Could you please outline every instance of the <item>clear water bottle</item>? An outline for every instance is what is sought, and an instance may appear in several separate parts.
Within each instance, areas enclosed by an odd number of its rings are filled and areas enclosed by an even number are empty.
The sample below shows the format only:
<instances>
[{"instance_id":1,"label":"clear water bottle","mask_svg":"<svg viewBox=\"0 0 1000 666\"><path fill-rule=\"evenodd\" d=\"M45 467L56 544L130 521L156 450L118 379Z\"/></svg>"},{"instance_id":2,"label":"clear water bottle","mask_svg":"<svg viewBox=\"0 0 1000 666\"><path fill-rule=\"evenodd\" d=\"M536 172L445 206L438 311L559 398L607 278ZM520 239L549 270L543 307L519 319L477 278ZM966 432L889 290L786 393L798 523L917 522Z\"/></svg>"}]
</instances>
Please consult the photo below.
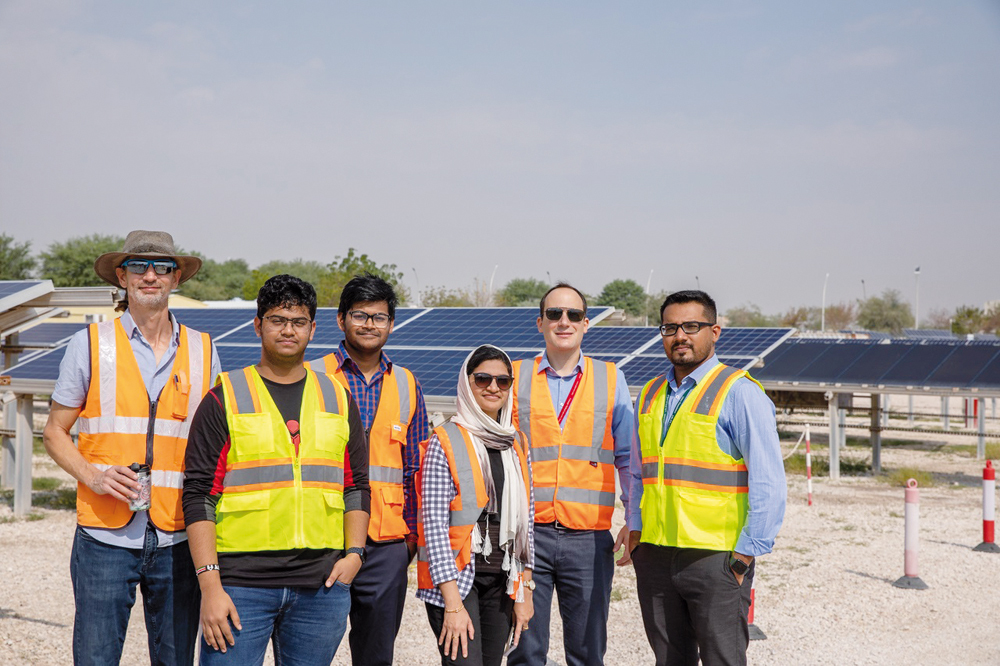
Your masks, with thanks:
<instances>
[{"instance_id":1,"label":"clear water bottle","mask_svg":"<svg viewBox=\"0 0 1000 666\"><path fill-rule=\"evenodd\" d=\"M144 511L149 509L151 505L151 487L150 466L145 464L134 463L128 468L136 473L140 487L137 498L130 500L129 507L133 512L138 511Z\"/></svg>"}]
</instances>

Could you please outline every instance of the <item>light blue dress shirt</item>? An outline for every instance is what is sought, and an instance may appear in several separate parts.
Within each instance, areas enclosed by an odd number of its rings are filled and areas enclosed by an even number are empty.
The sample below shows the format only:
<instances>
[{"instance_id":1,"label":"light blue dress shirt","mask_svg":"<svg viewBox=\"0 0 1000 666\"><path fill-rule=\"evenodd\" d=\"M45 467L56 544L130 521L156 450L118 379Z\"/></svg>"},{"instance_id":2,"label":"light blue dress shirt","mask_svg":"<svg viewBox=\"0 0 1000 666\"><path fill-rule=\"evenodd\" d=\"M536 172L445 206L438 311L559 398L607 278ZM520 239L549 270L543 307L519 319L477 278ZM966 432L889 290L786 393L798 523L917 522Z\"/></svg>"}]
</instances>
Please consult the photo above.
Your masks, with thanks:
<instances>
[{"instance_id":1,"label":"light blue dress shirt","mask_svg":"<svg viewBox=\"0 0 1000 666\"><path fill-rule=\"evenodd\" d=\"M626 512L629 516L630 496L629 474L633 448L637 448L637 433L633 405L626 380L621 370L617 368L616 390L612 418L612 432L614 443L615 466L618 472L622 493L620 497ZM545 372L555 411L557 416L561 411L575 380L577 372L582 372L584 367L584 356L582 352L573 372L566 376L560 376L553 369L547 358L547 354L543 352L539 366L538 372Z\"/></svg>"},{"instance_id":2,"label":"light blue dress shirt","mask_svg":"<svg viewBox=\"0 0 1000 666\"><path fill-rule=\"evenodd\" d=\"M84 405L91 380L91 362L88 329L84 328L71 338L60 366L60 371L51 400L68 407L79 408ZM132 318L128 309L121 316L121 323L129 340L149 396L158 396L169 379L179 343L180 326L172 314L169 314L173 329L169 347L158 362L151 346L146 340ZM138 549L142 549L149 512L141 511L125 527L113 530L84 528L87 533L100 542L115 546ZM156 529L159 547L174 545L186 539L186 532L167 533ZM212 342L211 386L221 370L218 352Z\"/></svg>"},{"instance_id":3,"label":"light blue dress shirt","mask_svg":"<svg viewBox=\"0 0 1000 666\"><path fill-rule=\"evenodd\" d=\"M785 476L776 425L774 404L758 386L746 378L741 378L734 383L720 409L716 432L717 440L721 450L736 459L743 458L748 471L748 492L749 512L735 549L739 553L756 557L770 552L784 516L787 492ZM670 389L667 412L672 414L688 391L698 384L719 362L718 357L713 355L677 385L672 364L667 370L666 375ZM636 442L630 469L632 505L628 515L629 530L641 530L642 523L639 505L643 490L641 471L641 450ZM638 423L638 414L633 421Z\"/></svg>"}]
</instances>

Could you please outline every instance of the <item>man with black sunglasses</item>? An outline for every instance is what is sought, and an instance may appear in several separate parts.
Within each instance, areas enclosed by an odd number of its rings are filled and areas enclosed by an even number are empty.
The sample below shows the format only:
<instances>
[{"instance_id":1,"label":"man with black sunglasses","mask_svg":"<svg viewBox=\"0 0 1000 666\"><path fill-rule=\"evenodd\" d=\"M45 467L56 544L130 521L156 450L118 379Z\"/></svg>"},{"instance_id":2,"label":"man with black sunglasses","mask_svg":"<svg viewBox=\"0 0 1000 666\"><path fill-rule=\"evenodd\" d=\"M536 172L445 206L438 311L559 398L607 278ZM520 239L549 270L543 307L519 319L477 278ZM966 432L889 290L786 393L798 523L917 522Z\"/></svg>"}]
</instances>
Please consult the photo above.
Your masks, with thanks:
<instances>
[{"instance_id":1,"label":"man with black sunglasses","mask_svg":"<svg viewBox=\"0 0 1000 666\"><path fill-rule=\"evenodd\" d=\"M784 471L776 427L774 406L759 384L744 371L722 364L714 352L720 333L715 302L703 291L682 291L669 295L662 305L660 333L671 368L645 385L635 405L639 444L632 457L629 550L618 563L634 562L639 600L647 637L659 666L695 666L699 660L706 666L745 664L749 637L747 620L756 557L770 552L784 515L786 492Z\"/></svg>"},{"instance_id":2,"label":"man with black sunglasses","mask_svg":"<svg viewBox=\"0 0 1000 666\"><path fill-rule=\"evenodd\" d=\"M120 252L105 253L96 260L93 270L106 282L126 292L118 307L122 317L93 324L73 336L62 361L43 438L47 451L59 465L77 479L77 526L70 569L76 606L73 643L74 664L116 664L120 660L137 586L142 590L151 664L192 664L198 628L199 593L181 509L187 431L197 407L220 373L218 354L208 335L180 325L168 310L169 293L198 272L203 260L178 253L170 234L156 231L131 231ZM69 434L75 422L79 427L78 448Z\"/></svg>"},{"instance_id":3,"label":"man with black sunglasses","mask_svg":"<svg viewBox=\"0 0 1000 666\"><path fill-rule=\"evenodd\" d=\"M585 296L570 284L558 283L542 297L537 326L545 341L545 352L537 358L514 362L514 426L527 434L531 445L535 509L534 617L529 631L522 633L520 643L508 658L508 665L546 664L553 590L557 591L563 626L564 648L567 666L602 665L607 643L607 623L614 566L614 555L629 534L624 526L615 540L610 531L615 502L616 470L621 482L623 504L629 509L627 473L636 432L632 403L623 373L614 365L582 355L582 340L589 326Z\"/></svg>"},{"instance_id":4,"label":"man with black sunglasses","mask_svg":"<svg viewBox=\"0 0 1000 666\"><path fill-rule=\"evenodd\" d=\"M371 517L366 546L367 560L352 583L349 640L353 666L391 666L395 639L401 624L407 585L407 568L417 550L417 524L414 476L419 466L419 443L429 438L429 425L421 386L411 372L391 360L382 350L394 326L397 297L391 284L380 277L368 273L354 277L345 285L340 298L337 321L345 336L338 350L306 366L332 376L351 393L358 405L370 446L369 478L372 491Z\"/></svg>"}]
</instances>

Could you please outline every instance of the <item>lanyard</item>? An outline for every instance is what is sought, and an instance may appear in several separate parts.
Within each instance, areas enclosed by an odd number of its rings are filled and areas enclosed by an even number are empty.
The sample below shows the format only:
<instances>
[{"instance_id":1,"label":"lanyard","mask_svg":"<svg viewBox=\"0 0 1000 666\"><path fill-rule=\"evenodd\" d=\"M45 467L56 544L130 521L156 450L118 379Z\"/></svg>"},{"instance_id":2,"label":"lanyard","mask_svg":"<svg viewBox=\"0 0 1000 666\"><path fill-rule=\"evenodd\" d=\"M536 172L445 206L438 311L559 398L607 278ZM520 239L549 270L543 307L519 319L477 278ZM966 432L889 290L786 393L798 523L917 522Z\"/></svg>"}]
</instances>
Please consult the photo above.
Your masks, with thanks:
<instances>
[{"instance_id":1,"label":"lanyard","mask_svg":"<svg viewBox=\"0 0 1000 666\"><path fill-rule=\"evenodd\" d=\"M663 418L661 426L661 438L660 445L662 449L664 443L670 427L680 408L683 404L691 390L690 386L683 394L678 401L673 411L670 415L668 420L666 407L663 413ZM666 386L667 393L666 398L666 403L668 406L671 393L671 389L668 382Z\"/></svg>"},{"instance_id":2,"label":"lanyard","mask_svg":"<svg viewBox=\"0 0 1000 666\"><path fill-rule=\"evenodd\" d=\"M558 422L562 427L562 425L582 379L582 372L578 369L575 380L558 416Z\"/></svg>"}]
</instances>

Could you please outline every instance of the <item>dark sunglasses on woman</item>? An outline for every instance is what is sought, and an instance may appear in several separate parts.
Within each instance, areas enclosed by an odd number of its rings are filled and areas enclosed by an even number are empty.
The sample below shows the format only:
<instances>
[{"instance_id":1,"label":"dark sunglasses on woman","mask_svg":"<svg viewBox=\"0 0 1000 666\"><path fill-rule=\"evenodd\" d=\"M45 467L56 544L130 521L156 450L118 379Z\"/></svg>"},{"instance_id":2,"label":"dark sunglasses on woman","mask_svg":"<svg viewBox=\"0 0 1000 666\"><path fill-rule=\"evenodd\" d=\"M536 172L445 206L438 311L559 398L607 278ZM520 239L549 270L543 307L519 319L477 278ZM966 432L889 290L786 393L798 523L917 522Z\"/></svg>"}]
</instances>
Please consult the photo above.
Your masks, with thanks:
<instances>
[{"instance_id":1,"label":"dark sunglasses on woman","mask_svg":"<svg viewBox=\"0 0 1000 666\"><path fill-rule=\"evenodd\" d=\"M474 381L477 387L485 389L489 387L495 379L498 389L503 390L509 390L513 381L513 377L509 375L493 375L486 373L473 373Z\"/></svg>"}]
</instances>

